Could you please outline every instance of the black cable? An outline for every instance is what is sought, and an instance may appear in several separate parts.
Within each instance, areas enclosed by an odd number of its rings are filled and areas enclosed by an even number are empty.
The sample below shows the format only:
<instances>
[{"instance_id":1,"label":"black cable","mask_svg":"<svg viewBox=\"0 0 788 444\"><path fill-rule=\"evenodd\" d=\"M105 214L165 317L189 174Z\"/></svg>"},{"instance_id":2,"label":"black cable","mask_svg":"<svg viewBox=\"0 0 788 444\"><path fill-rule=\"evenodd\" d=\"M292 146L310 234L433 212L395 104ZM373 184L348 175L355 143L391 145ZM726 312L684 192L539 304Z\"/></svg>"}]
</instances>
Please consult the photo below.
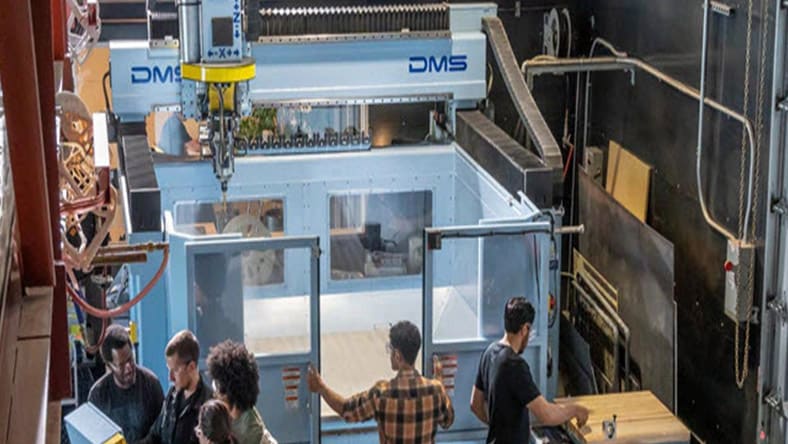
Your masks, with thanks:
<instances>
[{"instance_id":1,"label":"black cable","mask_svg":"<svg viewBox=\"0 0 788 444\"><path fill-rule=\"evenodd\" d=\"M111 105L109 99L108 92L106 84L107 81L110 77L110 70L108 69L104 74L102 78L102 87L105 105L105 108L107 112L112 112Z\"/></svg>"}]
</instances>

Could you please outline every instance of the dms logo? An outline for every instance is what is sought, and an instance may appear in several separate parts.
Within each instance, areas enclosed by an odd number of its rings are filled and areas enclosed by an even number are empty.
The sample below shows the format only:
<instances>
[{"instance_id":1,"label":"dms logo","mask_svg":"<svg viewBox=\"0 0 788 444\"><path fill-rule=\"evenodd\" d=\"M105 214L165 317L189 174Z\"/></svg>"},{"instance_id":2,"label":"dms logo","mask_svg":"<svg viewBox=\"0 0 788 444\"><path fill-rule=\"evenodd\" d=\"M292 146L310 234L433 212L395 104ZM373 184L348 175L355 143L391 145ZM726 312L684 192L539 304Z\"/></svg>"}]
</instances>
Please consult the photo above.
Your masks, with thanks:
<instances>
[{"instance_id":1,"label":"dms logo","mask_svg":"<svg viewBox=\"0 0 788 444\"><path fill-rule=\"evenodd\" d=\"M131 69L131 80L132 84L162 83L168 83L181 82L181 69L178 65L174 66L161 67L157 66L150 67L146 66L133 66Z\"/></svg>"},{"instance_id":2,"label":"dms logo","mask_svg":"<svg viewBox=\"0 0 788 444\"><path fill-rule=\"evenodd\" d=\"M437 73L444 72L461 72L466 71L468 67L467 62L467 55L455 55L447 56L445 55L440 57L432 56L415 56L409 58L409 73L418 73L433 72Z\"/></svg>"}]
</instances>

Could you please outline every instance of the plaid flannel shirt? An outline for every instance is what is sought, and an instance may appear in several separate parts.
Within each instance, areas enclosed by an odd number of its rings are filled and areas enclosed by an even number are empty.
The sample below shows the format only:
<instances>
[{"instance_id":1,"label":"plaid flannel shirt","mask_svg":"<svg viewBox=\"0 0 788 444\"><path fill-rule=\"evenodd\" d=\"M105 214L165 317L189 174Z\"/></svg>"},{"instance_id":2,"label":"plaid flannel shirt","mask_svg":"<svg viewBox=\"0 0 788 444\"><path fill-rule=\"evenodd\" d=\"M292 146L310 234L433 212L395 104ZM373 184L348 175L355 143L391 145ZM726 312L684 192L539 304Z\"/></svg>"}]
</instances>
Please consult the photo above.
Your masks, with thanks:
<instances>
[{"instance_id":1,"label":"plaid flannel shirt","mask_svg":"<svg viewBox=\"0 0 788 444\"><path fill-rule=\"evenodd\" d=\"M390 444L410 443L417 444L433 443L438 425L445 429L450 427L454 419L454 412L451 402L441 382L423 377L415 370L400 371L396 377L389 381L380 381L367 391L356 394L347 400L343 407L342 416L345 421L352 422L366 421L374 417L378 424L381 443Z\"/></svg>"}]
</instances>

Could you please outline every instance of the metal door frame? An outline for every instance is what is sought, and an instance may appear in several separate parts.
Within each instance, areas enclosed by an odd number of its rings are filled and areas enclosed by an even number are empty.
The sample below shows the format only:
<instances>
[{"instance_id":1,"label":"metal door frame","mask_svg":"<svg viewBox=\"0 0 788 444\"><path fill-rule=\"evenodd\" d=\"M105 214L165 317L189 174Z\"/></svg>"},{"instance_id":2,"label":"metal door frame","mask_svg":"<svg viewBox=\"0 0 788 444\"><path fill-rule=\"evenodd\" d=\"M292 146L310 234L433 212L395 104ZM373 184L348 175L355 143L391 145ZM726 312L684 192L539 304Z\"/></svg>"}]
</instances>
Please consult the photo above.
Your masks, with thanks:
<instances>
[{"instance_id":1,"label":"metal door frame","mask_svg":"<svg viewBox=\"0 0 788 444\"><path fill-rule=\"evenodd\" d=\"M550 222L525 222L523 223L514 223L481 225L437 227L425 228L423 234L423 240L422 307L422 334L424 338L422 354L422 368L425 376L432 377L432 367L431 363L433 351L433 283L433 250L440 249L442 240L447 239L474 238L478 239L486 237L509 235L551 234ZM541 282L540 287L547 287L548 282ZM541 294L545 288L541 288L540 297L545 296Z\"/></svg>"},{"instance_id":2,"label":"metal door frame","mask_svg":"<svg viewBox=\"0 0 788 444\"><path fill-rule=\"evenodd\" d=\"M199 238L185 243L187 284L194 281L194 256L198 254L213 253L220 247L224 253L239 253L252 249L257 251L278 250L308 249L310 253L310 344L309 359L320 371L320 257L319 236L286 236L279 238L252 238L199 240ZM319 393L311 393L310 402L311 443L320 443L321 421L320 408L321 402ZM189 325L194 326L193 293L189 289L188 294ZM271 356L272 360L282 356L302 355L302 353L286 353Z\"/></svg>"}]
</instances>

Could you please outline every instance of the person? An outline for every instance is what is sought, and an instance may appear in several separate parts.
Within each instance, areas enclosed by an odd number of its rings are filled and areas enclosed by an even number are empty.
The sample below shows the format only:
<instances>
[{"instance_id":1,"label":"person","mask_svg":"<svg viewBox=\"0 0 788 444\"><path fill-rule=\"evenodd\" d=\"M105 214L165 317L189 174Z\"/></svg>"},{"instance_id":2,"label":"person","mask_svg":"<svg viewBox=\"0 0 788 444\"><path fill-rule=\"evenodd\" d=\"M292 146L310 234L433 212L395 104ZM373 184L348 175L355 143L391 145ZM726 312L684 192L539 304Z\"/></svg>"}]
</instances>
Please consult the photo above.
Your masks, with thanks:
<instances>
[{"instance_id":1,"label":"person","mask_svg":"<svg viewBox=\"0 0 788 444\"><path fill-rule=\"evenodd\" d=\"M198 340L191 331L183 330L174 335L165 348L165 357L172 385L165 399L159 415L143 443L148 444L170 444L191 443L196 444L198 440L194 432L201 406L213 397L213 392L205 383L199 371L198 362L200 355L200 348Z\"/></svg>"},{"instance_id":2,"label":"person","mask_svg":"<svg viewBox=\"0 0 788 444\"><path fill-rule=\"evenodd\" d=\"M528 364L521 356L526 347L535 315L534 307L522 297L516 297L509 300L505 307L504 318L505 334L501 340L490 345L481 356L475 384L472 391L470 408L477 418L489 425L486 443L504 444L529 442L530 426L529 411L533 413L542 425L549 426L562 424L573 418L577 419L579 428L584 425L588 417L588 409L576 404L558 405L547 401L540 393L532 378Z\"/></svg>"},{"instance_id":3,"label":"person","mask_svg":"<svg viewBox=\"0 0 788 444\"><path fill-rule=\"evenodd\" d=\"M398 374L389 381L380 381L367 391L356 394L349 398L344 398L327 386L315 368L310 366L308 373L308 384L310 391L319 393L329 406L347 422L360 422L375 418L378 425L380 443L433 443L438 425L447 430L452 424L454 419L454 409L441 381L424 378L414 367L421 344L421 336L417 326L407 321L400 321L390 329L388 349L390 355L391 367ZM434 360L436 376L441 374L438 361Z\"/></svg>"},{"instance_id":4,"label":"person","mask_svg":"<svg viewBox=\"0 0 788 444\"><path fill-rule=\"evenodd\" d=\"M136 365L131 340L125 328L116 324L108 326L100 351L108 371L90 388L88 400L120 427L127 442L135 442L145 437L159 414L164 398L162 388L157 377L148 369Z\"/></svg>"},{"instance_id":5,"label":"person","mask_svg":"<svg viewBox=\"0 0 788 444\"><path fill-rule=\"evenodd\" d=\"M194 432L198 439L200 444L238 444L231 431L231 420L229 410L225 404L218 400L214 399L208 401L200 407L198 424L194 427Z\"/></svg>"},{"instance_id":6,"label":"person","mask_svg":"<svg viewBox=\"0 0 788 444\"><path fill-rule=\"evenodd\" d=\"M208 372L213 380L215 396L228 405L230 415L232 419L232 432L239 444L278 444L267 430L259 412L255 406L260 391L259 386L259 370L253 354L248 351L244 345L230 340L226 340L211 348L207 360Z\"/></svg>"}]
</instances>

